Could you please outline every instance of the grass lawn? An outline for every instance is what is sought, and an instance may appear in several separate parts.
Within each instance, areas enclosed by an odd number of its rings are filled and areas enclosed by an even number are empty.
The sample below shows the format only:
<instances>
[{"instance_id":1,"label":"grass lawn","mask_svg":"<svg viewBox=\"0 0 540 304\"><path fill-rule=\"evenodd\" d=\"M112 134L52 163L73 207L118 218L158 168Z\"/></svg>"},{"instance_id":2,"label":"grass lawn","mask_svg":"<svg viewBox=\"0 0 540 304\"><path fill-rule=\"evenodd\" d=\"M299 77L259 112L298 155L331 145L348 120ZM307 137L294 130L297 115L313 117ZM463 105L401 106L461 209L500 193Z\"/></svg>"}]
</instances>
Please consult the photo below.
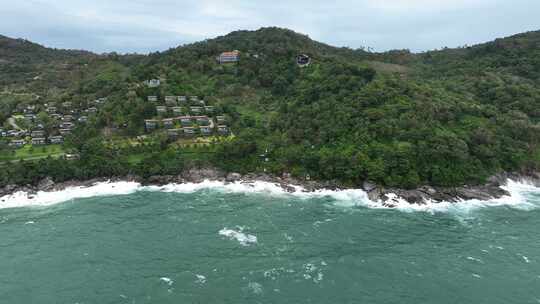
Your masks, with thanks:
<instances>
[{"instance_id":1,"label":"grass lawn","mask_svg":"<svg viewBox=\"0 0 540 304\"><path fill-rule=\"evenodd\" d=\"M14 151L15 152L8 151L4 151L0 152L0 161L4 162L9 161L13 161L21 159L26 160L32 160L36 159L45 158L49 156L54 157L59 157L66 154L61 145L34 146L28 144L21 148Z\"/></svg>"}]
</instances>

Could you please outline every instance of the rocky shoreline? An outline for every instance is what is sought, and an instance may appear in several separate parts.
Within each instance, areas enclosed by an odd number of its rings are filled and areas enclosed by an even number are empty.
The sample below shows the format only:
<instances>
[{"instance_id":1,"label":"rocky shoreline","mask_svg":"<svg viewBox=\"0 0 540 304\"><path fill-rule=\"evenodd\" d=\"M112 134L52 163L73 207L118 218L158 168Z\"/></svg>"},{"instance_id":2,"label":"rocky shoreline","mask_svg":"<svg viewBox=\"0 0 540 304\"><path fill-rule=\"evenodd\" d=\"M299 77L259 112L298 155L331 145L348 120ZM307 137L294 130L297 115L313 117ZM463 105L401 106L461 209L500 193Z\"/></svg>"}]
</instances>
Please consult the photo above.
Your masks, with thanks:
<instances>
[{"instance_id":1,"label":"rocky shoreline","mask_svg":"<svg viewBox=\"0 0 540 304\"><path fill-rule=\"evenodd\" d=\"M59 191L72 187L88 187L100 182L109 182L126 181L137 182L146 186L152 185L161 186L173 183L177 184L188 183L200 183L206 180L219 181L226 183L238 182L249 183L260 181L272 183L278 185L288 192L294 192L298 190L293 186L299 186L307 192L325 189L330 190L341 190L350 189L350 187L345 187L334 181L325 181L327 182L299 180L286 175L280 177L263 174L250 174L242 175L238 173L228 173L210 168L205 169L190 169L178 175L152 176L148 178L144 178L137 176L128 176L108 178L97 178L84 181L70 181L55 183L51 178L45 178L36 185L8 185L0 189L0 197L13 194L17 192L25 192L30 196L41 191L48 192ZM510 194L502 188L508 179L525 182L540 187L540 172L529 171L517 173L502 173L491 177L485 185L453 187L440 187L424 186L410 190L384 187L367 181L355 189L360 188L366 192L371 201L382 201L385 206L392 207L397 203L396 196L412 204L423 205L426 201L435 202L448 202L457 203L464 200L487 200L499 198Z\"/></svg>"}]
</instances>

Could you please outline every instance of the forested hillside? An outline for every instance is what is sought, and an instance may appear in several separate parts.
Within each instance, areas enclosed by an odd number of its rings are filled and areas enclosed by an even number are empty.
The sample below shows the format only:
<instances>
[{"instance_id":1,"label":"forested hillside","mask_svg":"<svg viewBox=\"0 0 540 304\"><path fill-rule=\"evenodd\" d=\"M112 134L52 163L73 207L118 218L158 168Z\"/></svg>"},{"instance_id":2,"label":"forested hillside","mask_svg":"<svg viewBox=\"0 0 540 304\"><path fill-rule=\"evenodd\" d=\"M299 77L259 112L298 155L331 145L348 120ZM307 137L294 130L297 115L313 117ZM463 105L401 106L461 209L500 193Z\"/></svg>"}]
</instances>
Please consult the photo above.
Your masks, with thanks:
<instances>
[{"instance_id":1,"label":"forested hillside","mask_svg":"<svg viewBox=\"0 0 540 304\"><path fill-rule=\"evenodd\" d=\"M82 154L76 168L65 168L60 178L102 176L134 173L143 175L170 174L188 166L217 166L229 171L282 173L289 172L300 178L335 180L348 185L357 185L366 180L389 186L409 188L424 184L447 186L481 183L490 175L503 171L535 170L540 168L540 32L526 33L476 46L415 54L405 51L374 53L331 46L313 41L304 35L280 28L266 28L256 31L238 31L225 36L145 56L98 55L82 52L51 50L26 42L0 38L0 77L3 85L17 86L19 90L39 91L44 101L72 101L84 103L87 99L108 96L110 101L90 124L80 128L66 145ZM234 137L202 148L189 147L189 157L183 150L160 138L145 148L113 149L106 144L111 135L100 130L115 130L114 137L131 138L144 133L143 119L151 117L156 109L145 99L151 95L197 95L209 101L230 118ZM7 172L3 183L10 182L9 174L18 175L22 182L35 182L50 172L36 169L36 164L21 163L27 173ZM218 64L216 58L221 52L240 50L240 62L232 64ZM153 77L163 80L160 88L147 88L140 83ZM300 67L295 60L302 53L312 58L308 66ZM38 84L28 81L27 75L43 76ZM51 65L60 67L52 72L46 72ZM138 154L138 160L133 162L133 154Z\"/></svg>"}]
</instances>

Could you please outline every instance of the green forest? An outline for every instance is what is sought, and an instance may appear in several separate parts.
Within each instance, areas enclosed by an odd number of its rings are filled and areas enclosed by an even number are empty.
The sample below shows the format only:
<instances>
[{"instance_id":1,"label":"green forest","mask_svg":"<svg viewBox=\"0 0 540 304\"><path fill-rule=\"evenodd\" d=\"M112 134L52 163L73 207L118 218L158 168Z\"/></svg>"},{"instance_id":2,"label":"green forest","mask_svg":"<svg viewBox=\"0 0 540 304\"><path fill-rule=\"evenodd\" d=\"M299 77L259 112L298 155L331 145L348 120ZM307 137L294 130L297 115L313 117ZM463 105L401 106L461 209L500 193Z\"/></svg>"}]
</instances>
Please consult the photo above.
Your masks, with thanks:
<instances>
[{"instance_id":1,"label":"green forest","mask_svg":"<svg viewBox=\"0 0 540 304\"><path fill-rule=\"evenodd\" d=\"M49 49L29 42L0 36L0 101L0 124L6 125L8 117L22 105L69 101L79 105L100 97L107 97L109 101L89 123L79 127L65 140L62 150L80 154L80 159L68 161L61 157L46 157L35 160L18 160L0 164L0 184L35 184L47 176L59 181L97 177L173 175L192 167L216 167L229 172L267 172L277 175L287 172L300 179L333 180L348 186L356 186L367 180L389 187L412 188L422 185L449 186L482 183L497 172L540 170L540 32L530 32L474 46L417 53L401 50L378 53L329 46L289 30L277 28L264 28L256 31L239 31L217 38L147 55L93 54L88 52ZM197 95L211 102L230 119L233 136L226 140L216 140L204 145L177 145L165 137L155 136L136 145L120 143L145 133L144 120L155 115L155 107L146 100L151 95L161 97L169 95ZM220 65L216 59L220 52L240 50L240 62ZM295 60L300 53L311 57L311 65L300 67ZM159 88L142 86L143 81L155 78L163 80ZM14 154L14 150L2 142L0 155ZM39 98L27 97L23 94L36 94Z\"/></svg>"}]
</instances>

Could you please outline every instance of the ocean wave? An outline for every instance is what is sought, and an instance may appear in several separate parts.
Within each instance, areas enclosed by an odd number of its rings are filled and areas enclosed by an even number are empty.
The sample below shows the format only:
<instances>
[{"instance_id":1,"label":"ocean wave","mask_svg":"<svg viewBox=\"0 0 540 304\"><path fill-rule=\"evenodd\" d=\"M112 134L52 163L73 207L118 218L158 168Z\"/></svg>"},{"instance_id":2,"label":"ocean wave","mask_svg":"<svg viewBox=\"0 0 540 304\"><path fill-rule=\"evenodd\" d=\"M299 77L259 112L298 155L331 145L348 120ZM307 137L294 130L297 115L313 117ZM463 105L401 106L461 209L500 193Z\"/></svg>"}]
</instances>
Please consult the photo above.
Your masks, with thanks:
<instances>
[{"instance_id":1,"label":"ocean wave","mask_svg":"<svg viewBox=\"0 0 540 304\"><path fill-rule=\"evenodd\" d=\"M46 192L41 191L34 194L30 194L25 192L17 192L11 195L4 196L0 198L0 209L39 206L49 206L76 199L95 197L103 196L122 195L134 193L140 189L140 184L133 182L100 182L88 187L70 187L60 191Z\"/></svg>"},{"instance_id":2,"label":"ocean wave","mask_svg":"<svg viewBox=\"0 0 540 304\"><path fill-rule=\"evenodd\" d=\"M333 205L344 207L363 207L377 209L393 209L408 212L453 212L466 213L481 208L499 206L507 206L518 209L529 210L540 207L540 202L536 205L532 196L540 194L540 189L530 184L509 180L502 188L508 191L511 195L486 201L476 200L464 200L457 203L427 201L422 204L411 204L394 194L388 194L390 204L379 201L371 201L365 191L358 189L334 190L327 190L323 189L309 192L298 186L291 185L292 192L284 190L279 184L259 181L226 183L219 181L205 181L201 183L170 184L162 186L143 186L135 182L101 182L88 187L71 187L57 192L39 192L35 194L20 192L0 198L0 209L37 206L48 206L76 199L103 196L125 195L134 193L139 191L154 192L183 193L194 193L204 190L210 190L222 193L234 193L261 194L282 197L291 197L304 200L313 199L330 198Z\"/></svg>"},{"instance_id":3,"label":"ocean wave","mask_svg":"<svg viewBox=\"0 0 540 304\"><path fill-rule=\"evenodd\" d=\"M257 237L253 235L247 234L243 232L244 227L238 227L237 226L238 230L228 229L229 228L224 228L219 231L219 234L228 238L232 240L236 240L237 241L243 246L249 246L257 243Z\"/></svg>"}]
</instances>

